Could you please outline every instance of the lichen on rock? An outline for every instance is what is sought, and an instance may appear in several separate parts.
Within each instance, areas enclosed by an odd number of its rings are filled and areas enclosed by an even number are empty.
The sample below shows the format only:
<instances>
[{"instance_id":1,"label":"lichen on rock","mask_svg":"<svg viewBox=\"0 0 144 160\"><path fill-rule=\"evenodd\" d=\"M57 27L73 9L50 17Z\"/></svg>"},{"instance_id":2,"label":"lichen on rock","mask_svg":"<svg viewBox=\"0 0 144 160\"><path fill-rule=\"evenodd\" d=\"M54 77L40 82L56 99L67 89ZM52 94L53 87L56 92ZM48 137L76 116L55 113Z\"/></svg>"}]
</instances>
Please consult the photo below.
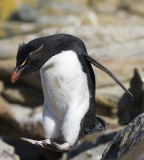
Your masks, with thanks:
<instances>
[{"instance_id":1,"label":"lichen on rock","mask_svg":"<svg viewBox=\"0 0 144 160\"><path fill-rule=\"evenodd\" d=\"M130 123L133 119L141 113L144 112L144 85L141 77L137 69L134 70L134 75L132 79L131 78L130 87L129 91L130 90L134 97L133 99L130 99L126 93L123 95L119 101L118 106L118 111L119 123L126 124Z\"/></svg>"},{"instance_id":2,"label":"lichen on rock","mask_svg":"<svg viewBox=\"0 0 144 160\"><path fill-rule=\"evenodd\" d=\"M136 120L134 120L123 129L119 131L109 144L105 151L104 152L101 160L117 160L123 155L127 152L132 149L139 143L143 140L144 136L144 113L141 114L134 119Z\"/></svg>"}]
</instances>

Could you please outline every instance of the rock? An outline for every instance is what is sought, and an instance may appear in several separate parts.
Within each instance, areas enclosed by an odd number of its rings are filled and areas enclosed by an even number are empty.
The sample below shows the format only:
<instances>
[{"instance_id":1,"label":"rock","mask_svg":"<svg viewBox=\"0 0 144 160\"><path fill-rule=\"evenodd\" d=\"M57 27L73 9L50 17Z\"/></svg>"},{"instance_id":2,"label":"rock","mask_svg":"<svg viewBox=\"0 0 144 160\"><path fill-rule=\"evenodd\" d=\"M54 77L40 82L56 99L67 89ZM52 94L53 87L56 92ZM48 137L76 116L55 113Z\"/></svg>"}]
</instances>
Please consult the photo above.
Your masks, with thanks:
<instances>
[{"instance_id":1,"label":"rock","mask_svg":"<svg viewBox=\"0 0 144 160\"><path fill-rule=\"evenodd\" d=\"M108 123L108 129L104 130L105 131L100 132L90 135L86 136L82 142L82 143L77 146L74 150L71 150L67 152L67 158L63 160L69 159L76 160L82 159L87 160L100 159L102 155L102 153L107 146L109 141L113 139L117 132L121 130L122 127L117 124L116 119L113 118L101 117L102 118Z\"/></svg>"},{"instance_id":2,"label":"rock","mask_svg":"<svg viewBox=\"0 0 144 160\"><path fill-rule=\"evenodd\" d=\"M17 54L18 46L19 44L23 42L27 42L37 37L36 35L31 35L33 34L29 35L17 36L11 38L3 39L0 40L0 60L3 60L15 58Z\"/></svg>"},{"instance_id":3,"label":"rock","mask_svg":"<svg viewBox=\"0 0 144 160\"><path fill-rule=\"evenodd\" d=\"M123 129L119 131L109 144L108 146L105 150L102 156L102 160L111 159L116 160L118 159L127 152L135 147L138 143L142 142L142 141L144 137L144 124L143 126L144 118L144 113L138 116L130 123Z\"/></svg>"},{"instance_id":4,"label":"rock","mask_svg":"<svg viewBox=\"0 0 144 160\"><path fill-rule=\"evenodd\" d=\"M16 60L15 58L12 59L0 60L0 79L5 81L6 82L10 82L10 78L13 71L14 71Z\"/></svg>"},{"instance_id":5,"label":"rock","mask_svg":"<svg viewBox=\"0 0 144 160\"><path fill-rule=\"evenodd\" d=\"M0 26L0 38L5 38L14 36L19 35L26 34L30 34L38 32L40 30L40 26L35 24L36 23L24 23L20 22L22 23L16 22L3 22L5 23L1 23ZM12 48L13 48L13 46L9 46Z\"/></svg>"},{"instance_id":6,"label":"rock","mask_svg":"<svg viewBox=\"0 0 144 160\"><path fill-rule=\"evenodd\" d=\"M128 124L130 122L137 116L141 113L144 112L144 85L142 81L142 79L139 74L137 69L134 70L134 75L132 79L131 80L130 87L129 91L130 90L134 97L134 98L132 101L126 93L123 95L118 104L118 111L119 123L126 124Z\"/></svg>"},{"instance_id":7,"label":"rock","mask_svg":"<svg viewBox=\"0 0 144 160\"><path fill-rule=\"evenodd\" d=\"M0 96L1 94L1 93L4 89L4 85L2 81L0 79Z\"/></svg>"},{"instance_id":8,"label":"rock","mask_svg":"<svg viewBox=\"0 0 144 160\"><path fill-rule=\"evenodd\" d=\"M2 24L0 24L0 38L13 37L11 36L26 34L38 33L40 31L46 28L55 27L62 28L60 27L69 26L78 26L80 27L82 25L97 25L97 19L96 15L93 11L89 10L85 10L87 11L83 12L79 15L58 15L60 16L52 15L45 15L38 17L37 18L34 22L28 23L20 22L22 23L14 22L6 22ZM11 47L13 47L12 45Z\"/></svg>"},{"instance_id":9,"label":"rock","mask_svg":"<svg viewBox=\"0 0 144 160\"><path fill-rule=\"evenodd\" d=\"M15 151L14 147L8 144L7 144L0 139L0 160L20 160L19 156L15 153Z\"/></svg>"},{"instance_id":10,"label":"rock","mask_svg":"<svg viewBox=\"0 0 144 160\"><path fill-rule=\"evenodd\" d=\"M119 101L119 100L123 94L125 92L117 85L113 85L111 86L106 86L98 88L96 86L96 95L95 100L96 98L97 113L103 115L113 117L111 116L116 117L117 115L117 105ZM129 85L128 83L123 83L126 87L127 89Z\"/></svg>"},{"instance_id":11,"label":"rock","mask_svg":"<svg viewBox=\"0 0 144 160\"><path fill-rule=\"evenodd\" d=\"M27 22L34 21L39 18L40 18L44 15L59 15L70 14L80 13L87 8L88 0L77 0L79 1L71 0L67 1L65 0L61 3L63 3L63 5L58 1L51 1L53 0L45 1L41 2L40 0L36 1L35 3L31 0L27 1L24 1L26 2L20 4L18 7L16 14L16 18L18 18L17 20L25 21ZM13 19L15 18L14 15L10 18Z\"/></svg>"},{"instance_id":12,"label":"rock","mask_svg":"<svg viewBox=\"0 0 144 160\"><path fill-rule=\"evenodd\" d=\"M11 138L12 137L2 137L3 141L13 146L14 146L15 149L17 154L19 155L20 159L25 160L41 160L39 159L46 160L56 160L60 158L62 153L58 152L56 152L48 151L48 150L44 152L45 151L41 149L38 147L33 146L35 145L31 145L27 143L25 143L19 140ZM46 156L47 154L47 158Z\"/></svg>"},{"instance_id":13,"label":"rock","mask_svg":"<svg viewBox=\"0 0 144 160\"><path fill-rule=\"evenodd\" d=\"M73 157L73 155L70 159L70 157L67 159L72 160L100 160L101 156L103 152L107 146L109 144L106 143L104 144L102 144L94 148L86 150L85 152L80 153L76 156Z\"/></svg>"},{"instance_id":14,"label":"rock","mask_svg":"<svg viewBox=\"0 0 144 160\"><path fill-rule=\"evenodd\" d=\"M8 59L16 56L18 46L17 48L17 45L13 42L12 38L11 40L7 41L9 40L0 40L0 59Z\"/></svg>"},{"instance_id":15,"label":"rock","mask_svg":"<svg viewBox=\"0 0 144 160\"><path fill-rule=\"evenodd\" d=\"M4 0L5 1L1 1L0 5L0 9L2 13L1 13L0 17L0 21L3 21L8 19L9 18L9 14L14 10L16 9L16 1L14 0L10 1Z\"/></svg>"},{"instance_id":16,"label":"rock","mask_svg":"<svg viewBox=\"0 0 144 160\"><path fill-rule=\"evenodd\" d=\"M121 0L120 7L121 8L122 8L131 12L132 13L137 14L141 16L144 16L144 10L143 9L144 1L142 0L134 1L136 0L123 0L122 2Z\"/></svg>"},{"instance_id":17,"label":"rock","mask_svg":"<svg viewBox=\"0 0 144 160\"><path fill-rule=\"evenodd\" d=\"M105 0L101 1L99 0L100 1L91 0L90 3L92 8L93 8L99 13L104 13L111 14L116 12L117 10L118 12L118 9L120 1L118 0L111 0L109 1Z\"/></svg>"},{"instance_id":18,"label":"rock","mask_svg":"<svg viewBox=\"0 0 144 160\"><path fill-rule=\"evenodd\" d=\"M143 19L143 17L135 14L131 14L123 9L121 9L115 12L117 13L114 14L101 13L99 14L98 12L97 16L99 24L104 26L109 25L114 25L114 26L119 24L120 25L124 24L125 25L129 26L130 24L133 25L138 25L136 24L142 25L144 24Z\"/></svg>"},{"instance_id":19,"label":"rock","mask_svg":"<svg viewBox=\"0 0 144 160\"><path fill-rule=\"evenodd\" d=\"M0 17L1 20L5 20L9 19L14 20L20 20L28 22L31 21L35 20L40 15L47 15L45 14L55 15L71 13L80 13L86 8L87 8L89 0L78 0L77 1L73 0L68 0L70 1L63 0L61 4L59 1L54 1L50 0L48 1L44 1L36 0L38 1L28 0L21 0L17 2L16 0L11 0L13 1L9 2L6 0L4 0L0 5L0 9L2 12L2 13Z\"/></svg>"},{"instance_id":20,"label":"rock","mask_svg":"<svg viewBox=\"0 0 144 160\"><path fill-rule=\"evenodd\" d=\"M11 103L13 103L27 105L33 106L38 105L42 105L43 103L43 95L42 91L35 89L31 87L25 86L14 85L14 87L8 86L7 85L5 89L2 93L2 96L8 101Z\"/></svg>"},{"instance_id":21,"label":"rock","mask_svg":"<svg viewBox=\"0 0 144 160\"><path fill-rule=\"evenodd\" d=\"M42 121L42 106L33 109L26 107L18 105L14 105L10 104L5 106L0 106L0 120L1 124L0 126L1 134L15 138L25 137L29 138L38 139L44 139L44 134L41 121Z\"/></svg>"},{"instance_id":22,"label":"rock","mask_svg":"<svg viewBox=\"0 0 144 160\"><path fill-rule=\"evenodd\" d=\"M87 136L85 139L85 141L83 142L75 149L67 152L67 158L63 159L76 160L99 160L101 157L104 150L107 146L109 141L112 140L112 139L121 128L121 127L118 126L114 128L110 128L102 132ZM90 140L87 139L89 138L86 138L90 136L92 136L94 137Z\"/></svg>"},{"instance_id":23,"label":"rock","mask_svg":"<svg viewBox=\"0 0 144 160\"><path fill-rule=\"evenodd\" d=\"M117 105L117 101L114 100L114 97L109 98L109 96L108 98L106 94L106 98L104 95L98 95L97 93L95 100L96 102L97 114L99 114L107 116L114 116L116 115L116 111L114 111L118 109L116 109Z\"/></svg>"},{"instance_id":24,"label":"rock","mask_svg":"<svg viewBox=\"0 0 144 160\"><path fill-rule=\"evenodd\" d=\"M1 135L4 135L5 137L13 138L19 142L19 143L23 143L23 144L19 144L19 149L18 147L17 151L19 150L22 155L25 154L25 155L21 157L27 157L26 159L28 159L31 157L36 157L37 154L34 153L38 151L36 150L39 148L34 148L34 146L31 146L29 145L26 150L23 148L24 143L23 141L20 141L20 138L23 137L31 138L33 139L40 140L44 139L44 133L42 125L42 106L37 107L33 109L29 108L25 106L15 105L9 104L5 106L1 106L0 104L0 123L1 123L0 127ZM53 160L57 159L61 157L61 153L53 152L55 151L46 150L42 150L44 155L48 157L47 159L51 159ZM24 152L29 148L28 155ZM35 156L32 156L29 154L35 154ZM40 157L45 157L41 155L40 155ZM33 147L33 150L30 149ZM29 157L27 156L29 155L30 155ZM1 143L0 146L1 148ZM0 158L1 160L1 156Z\"/></svg>"},{"instance_id":25,"label":"rock","mask_svg":"<svg viewBox=\"0 0 144 160\"><path fill-rule=\"evenodd\" d=\"M134 160L138 159L139 160L143 160L144 157L143 156L144 151L143 153L144 143L144 139L143 141L136 145L136 147L131 150L123 156L122 157L120 160Z\"/></svg>"},{"instance_id":26,"label":"rock","mask_svg":"<svg viewBox=\"0 0 144 160\"><path fill-rule=\"evenodd\" d=\"M10 104L1 96L0 97L0 112L2 110Z\"/></svg>"}]
</instances>

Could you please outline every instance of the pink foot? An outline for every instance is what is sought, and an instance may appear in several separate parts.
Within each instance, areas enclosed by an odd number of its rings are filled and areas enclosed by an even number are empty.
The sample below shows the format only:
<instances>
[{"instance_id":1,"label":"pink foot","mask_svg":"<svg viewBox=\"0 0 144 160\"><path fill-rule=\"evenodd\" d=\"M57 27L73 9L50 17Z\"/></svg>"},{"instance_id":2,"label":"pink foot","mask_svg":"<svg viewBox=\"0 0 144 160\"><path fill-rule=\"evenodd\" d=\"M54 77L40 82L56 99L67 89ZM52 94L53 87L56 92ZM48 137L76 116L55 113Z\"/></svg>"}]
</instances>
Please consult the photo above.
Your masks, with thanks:
<instances>
[{"instance_id":1,"label":"pink foot","mask_svg":"<svg viewBox=\"0 0 144 160\"><path fill-rule=\"evenodd\" d=\"M59 144L50 139L43 140L39 140L38 142L38 140L34 140L26 138L20 138L24 141L27 142L42 148L49 149L54 151L61 152L69 150L70 146L71 145L67 142L63 143L64 144Z\"/></svg>"},{"instance_id":2,"label":"pink foot","mask_svg":"<svg viewBox=\"0 0 144 160\"><path fill-rule=\"evenodd\" d=\"M42 140L37 141L39 140L34 140L23 137L20 139L26 142L31 143L31 144L36 145L40 147L43 147L44 149L43 142L44 140L47 144L51 145L51 140L50 139Z\"/></svg>"}]
</instances>

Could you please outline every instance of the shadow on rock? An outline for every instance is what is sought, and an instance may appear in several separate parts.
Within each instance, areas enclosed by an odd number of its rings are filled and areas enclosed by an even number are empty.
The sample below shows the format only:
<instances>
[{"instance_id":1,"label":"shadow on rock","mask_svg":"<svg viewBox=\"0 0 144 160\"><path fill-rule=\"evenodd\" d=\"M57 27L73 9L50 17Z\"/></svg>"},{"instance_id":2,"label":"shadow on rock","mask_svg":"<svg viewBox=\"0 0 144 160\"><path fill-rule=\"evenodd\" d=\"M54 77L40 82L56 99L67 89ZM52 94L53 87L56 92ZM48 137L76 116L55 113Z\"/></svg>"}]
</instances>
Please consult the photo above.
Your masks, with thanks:
<instances>
[{"instance_id":1,"label":"shadow on rock","mask_svg":"<svg viewBox=\"0 0 144 160\"><path fill-rule=\"evenodd\" d=\"M118 111L119 123L122 124L127 124L131 122L134 118L144 111L144 88L142 80L137 69L134 70L134 75L132 79L131 80L130 85L130 89L129 89L132 94L133 94L134 98L135 99L130 99L128 95L125 93L120 100L118 104Z\"/></svg>"}]
</instances>

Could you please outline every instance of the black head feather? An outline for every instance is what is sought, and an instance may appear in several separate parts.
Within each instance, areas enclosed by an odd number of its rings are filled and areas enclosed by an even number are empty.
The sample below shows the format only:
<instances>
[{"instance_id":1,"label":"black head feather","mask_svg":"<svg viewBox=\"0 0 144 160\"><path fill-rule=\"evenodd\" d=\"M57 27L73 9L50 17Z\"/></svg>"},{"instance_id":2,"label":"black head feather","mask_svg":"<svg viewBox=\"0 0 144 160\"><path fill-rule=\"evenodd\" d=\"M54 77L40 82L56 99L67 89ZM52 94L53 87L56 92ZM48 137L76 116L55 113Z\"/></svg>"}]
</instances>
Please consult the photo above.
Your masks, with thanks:
<instances>
[{"instance_id":1,"label":"black head feather","mask_svg":"<svg viewBox=\"0 0 144 160\"><path fill-rule=\"evenodd\" d=\"M18 49L22 48L26 43L24 42L20 42L18 45Z\"/></svg>"},{"instance_id":2,"label":"black head feather","mask_svg":"<svg viewBox=\"0 0 144 160\"><path fill-rule=\"evenodd\" d=\"M23 43L22 42L19 46L17 56L17 62L16 66L19 67L20 67L20 66L25 60L28 56L29 54L33 49L33 47L31 45Z\"/></svg>"},{"instance_id":3,"label":"black head feather","mask_svg":"<svg viewBox=\"0 0 144 160\"><path fill-rule=\"evenodd\" d=\"M55 34L57 35L46 36L48 37L43 37L32 40L29 42L25 44L26 43L21 43L19 46L17 56L17 61L16 68L24 68L23 71L24 72L20 75L24 75L30 73L39 69L44 65L46 61L47 61L53 56L62 52L63 51L72 50L76 52L76 53L80 55L81 54L86 53L86 50L84 45L82 41L78 38L71 35L63 34ZM31 65L26 65L29 64Z\"/></svg>"}]
</instances>

